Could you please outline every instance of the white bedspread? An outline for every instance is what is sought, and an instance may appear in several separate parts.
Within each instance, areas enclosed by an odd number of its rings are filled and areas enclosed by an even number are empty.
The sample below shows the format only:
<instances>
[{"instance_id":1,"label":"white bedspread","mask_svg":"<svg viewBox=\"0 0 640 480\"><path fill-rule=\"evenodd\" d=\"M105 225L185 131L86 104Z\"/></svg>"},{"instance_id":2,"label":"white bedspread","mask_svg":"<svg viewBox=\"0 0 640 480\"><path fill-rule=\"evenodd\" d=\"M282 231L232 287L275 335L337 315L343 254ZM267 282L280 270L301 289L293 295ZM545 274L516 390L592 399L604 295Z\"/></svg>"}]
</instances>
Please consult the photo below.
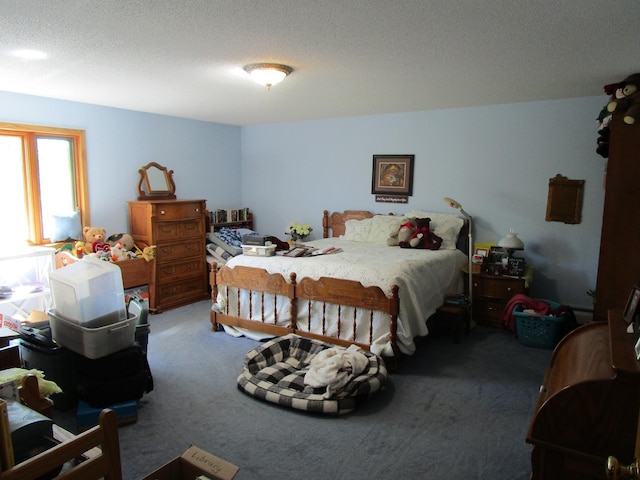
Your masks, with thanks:
<instances>
[{"instance_id":1,"label":"white bedspread","mask_svg":"<svg viewBox=\"0 0 640 480\"><path fill-rule=\"evenodd\" d=\"M229 260L226 265L232 268L238 265L262 268L272 273L280 273L288 280L290 272L296 272L298 282L303 278L334 277L360 281L364 286L378 286L389 296L392 285L398 285L400 294L400 308L397 333L399 349L406 354L412 354L415 350L414 337L428 335L426 321L444 301L445 294L462 291L463 280L459 270L467 264L467 258L460 250L444 250L406 249L379 244L354 242L337 238L314 240L305 244L321 248L332 246L342 248L342 252L326 255L296 258L280 256L262 257L239 255ZM379 337L374 337L378 352L388 354L388 326L386 331L381 329ZM226 300L219 295L218 303L223 304Z\"/></svg>"}]
</instances>

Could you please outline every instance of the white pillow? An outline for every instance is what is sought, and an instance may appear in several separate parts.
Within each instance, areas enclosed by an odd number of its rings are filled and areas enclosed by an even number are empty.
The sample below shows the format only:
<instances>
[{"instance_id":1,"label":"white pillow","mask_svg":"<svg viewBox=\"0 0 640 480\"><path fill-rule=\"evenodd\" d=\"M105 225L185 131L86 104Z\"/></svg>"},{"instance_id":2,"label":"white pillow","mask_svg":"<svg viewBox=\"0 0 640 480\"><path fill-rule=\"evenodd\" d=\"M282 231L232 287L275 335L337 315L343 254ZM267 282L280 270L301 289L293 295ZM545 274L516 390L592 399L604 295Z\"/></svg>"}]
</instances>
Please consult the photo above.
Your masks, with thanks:
<instances>
[{"instance_id":1,"label":"white pillow","mask_svg":"<svg viewBox=\"0 0 640 480\"><path fill-rule=\"evenodd\" d=\"M358 220L352 219L345 222L345 230L344 239L357 242L386 244L388 238L397 233L401 225L406 222L406 218L401 216L387 215L376 215L368 219Z\"/></svg>"},{"instance_id":2,"label":"white pillow","mask_svg":"<svg viewBox=\"0 0 640 480\"><path fill-rule=\"evenodd\" d=\"M68 216L58 215L51 215L51 236L50 240L53 242L65 241L70 239L77 240L82 240L82 228L80 218L80 211L75 211L74 213Z\"/></svg>"},{"instance_id":3,"label":"white pillow","mask_svg":"<svg viewBox=\"0 0 640 480\"><path fill-rule=\"evenodd\" d=\"M430 228L433 233L442 238L442 243L440 249L456 249L457 240L461 229L464 224L464 219L461 217L456 215L428 212L416 211L412 211L404 214L405 217L414 218L431 218Z\"/></svg>"}]
</instances>

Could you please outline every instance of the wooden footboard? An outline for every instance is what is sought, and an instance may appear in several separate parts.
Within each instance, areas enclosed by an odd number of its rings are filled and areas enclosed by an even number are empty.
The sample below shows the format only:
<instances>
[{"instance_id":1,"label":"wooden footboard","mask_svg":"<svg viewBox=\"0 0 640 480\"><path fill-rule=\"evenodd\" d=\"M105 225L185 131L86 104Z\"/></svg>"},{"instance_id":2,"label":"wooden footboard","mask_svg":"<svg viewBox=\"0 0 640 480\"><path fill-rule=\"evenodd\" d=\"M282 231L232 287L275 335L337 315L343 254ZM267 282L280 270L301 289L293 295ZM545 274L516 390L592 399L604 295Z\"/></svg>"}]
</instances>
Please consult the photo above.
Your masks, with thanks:
<instances>
[{"instance_id":1,"label":"wooden footboard","mask_svg":"<svg viewBox=\"0 0 640 480\"><path fill-rule=\"evenodd\" d=\"M211 312L212 330L217 331L222 324L278 336L292 333L344 346L355 344L369 351L374 340L374 315L388 316L389 340L393 353L393 362L399 353L396 334L399 307L398 286L393 286L391 296L387 296L379 287L366 287L356 281L324 277L317 280L303 278L298 283L294 272L287 281L281 274L271 274L262 269L240 266L234 268L224 267L218 269L213 263L210 274L210 282L214 307ZM265 304L285 306L282 310L265 311ZM241 290L248 296L241 309L240 299ZM218 303L218 292L223 292L222 298L231 300ZM312 309L315 313L312 326Z\"/></svg>"}]
</instances>

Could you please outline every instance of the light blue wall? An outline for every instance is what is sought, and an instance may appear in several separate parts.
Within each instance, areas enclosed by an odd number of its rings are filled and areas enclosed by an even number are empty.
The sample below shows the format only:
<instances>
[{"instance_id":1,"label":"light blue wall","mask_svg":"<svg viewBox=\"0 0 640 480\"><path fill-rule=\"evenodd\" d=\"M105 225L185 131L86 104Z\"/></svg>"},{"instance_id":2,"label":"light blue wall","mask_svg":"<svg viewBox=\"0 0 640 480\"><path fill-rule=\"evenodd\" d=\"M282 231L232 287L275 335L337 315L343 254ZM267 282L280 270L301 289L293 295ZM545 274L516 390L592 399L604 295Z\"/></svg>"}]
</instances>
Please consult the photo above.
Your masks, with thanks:
<instances>
[{"instance_id":1,"label":"light blue wall","mask_svg":"<svg viewBox=\"0 0 640 480\"><path fill-rule=\"evenodd\" d=\"M89 193L92 225L104 227L108 234L128 231L127 201L136 200L140 166L155 161L173 171L178 199L205 198L210 208L230 208L241 203L240 180L240 127L217 124L39 97L0 92L0 121L5 122L81 129L86 131Z\"/></svg>"},{"instance_id":2,"label":"light blue wall","mask_svg":"<svg viewBox=\"0 0 640 480\"><path fill-rule=\"evenodd\" d=\"M210 209L248 207L256 214L256 230L283 238L285 226L293 220L314 225L313 237L320 237L322 210L365 209L383 213L420 209L456 213L441 201L445 195L460 201L473 218L476 242L495 242L511 228L516 229L526 244L524 255L537 271L530 295L582 307L591 306L585 290L595 287L603 200L604 160L595 153L596 129L595 119L607 98L596 97L484 107L240 127L209 123L31 96L0 92L0 121L84 129L86 133L92 222L112 233L127 230L126 201L135 199L139 167L153 160L175 171L178 198L205 198ZM414 193L407 205L376 203L370 192L373 154L415 154ZM548 180L558 174L586 181L581 224L573 225L545 221Z\"/></svg>"},{"instance_id":3,"label":"light blue wall","mask_svg":"<svg viewBox=\"0 0 640 480\"><path fill-rule=\"evenodd\" d=\"M256 213L256 230L284 238L283 233L288 223L294 221L313 224L315 238L321 237L321 216L323 210L365 209L381 213L400 213L412 209L456 213L441 201L446 195L458 200L474 218L475 242L495 242L511 228L516 230L526 245L524 256L535 269L535 280L530 292L532 296L552 299L575 306L591 308L586 289L595 288L603 201L604 159L596 154L596 118L606 98L586 98L484 107L242 127L242 200ZM407 205L376 203L371 191L372 158L373 154L415 154L414 192ZM585 179L584 203L581 224L573 225L545 221L549 179L559 173L571 179Z\"/></svg>"}]
</instances>

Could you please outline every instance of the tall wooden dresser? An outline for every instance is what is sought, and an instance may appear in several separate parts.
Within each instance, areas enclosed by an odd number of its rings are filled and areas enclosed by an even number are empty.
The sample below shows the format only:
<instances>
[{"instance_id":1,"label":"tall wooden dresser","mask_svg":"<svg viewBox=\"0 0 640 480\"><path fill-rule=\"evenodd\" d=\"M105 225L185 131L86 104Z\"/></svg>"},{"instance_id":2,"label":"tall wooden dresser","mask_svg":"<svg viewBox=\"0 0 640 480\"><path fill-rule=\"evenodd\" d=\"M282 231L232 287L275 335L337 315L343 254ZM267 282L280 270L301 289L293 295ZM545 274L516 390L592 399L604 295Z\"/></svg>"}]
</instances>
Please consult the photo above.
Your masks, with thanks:
<instances>
[{"instance_id":1,"label":"tall wooden dresser","mask_svg":"<svg viewBox=\"0 0 640 480\"><path fill-rule=\"evenodd\" d=\"M606 321L607 317L607 310L612 308L623 309L633 286L640 283L640 223L637 219L640 215L640 122L630 125L624 123L622 114L615 113L611 125L610 145L606 171L605 195L595 303L594 319Z\"/></svg>"},{"instance_id":2,"label":"tall wooden dresser","mask_svg":"<svg viewBox=\"0 0 640 480\"><path fill-rule=\"evenodd\" d=\"M151 286L150 299L150 309L156 312L209 298L207 279L207 268L205 244L206 224L206 200L139 200L129 202L129 230L135 241L156 246L154 268L155 285Z\"/></svg>"}]
</instances>

